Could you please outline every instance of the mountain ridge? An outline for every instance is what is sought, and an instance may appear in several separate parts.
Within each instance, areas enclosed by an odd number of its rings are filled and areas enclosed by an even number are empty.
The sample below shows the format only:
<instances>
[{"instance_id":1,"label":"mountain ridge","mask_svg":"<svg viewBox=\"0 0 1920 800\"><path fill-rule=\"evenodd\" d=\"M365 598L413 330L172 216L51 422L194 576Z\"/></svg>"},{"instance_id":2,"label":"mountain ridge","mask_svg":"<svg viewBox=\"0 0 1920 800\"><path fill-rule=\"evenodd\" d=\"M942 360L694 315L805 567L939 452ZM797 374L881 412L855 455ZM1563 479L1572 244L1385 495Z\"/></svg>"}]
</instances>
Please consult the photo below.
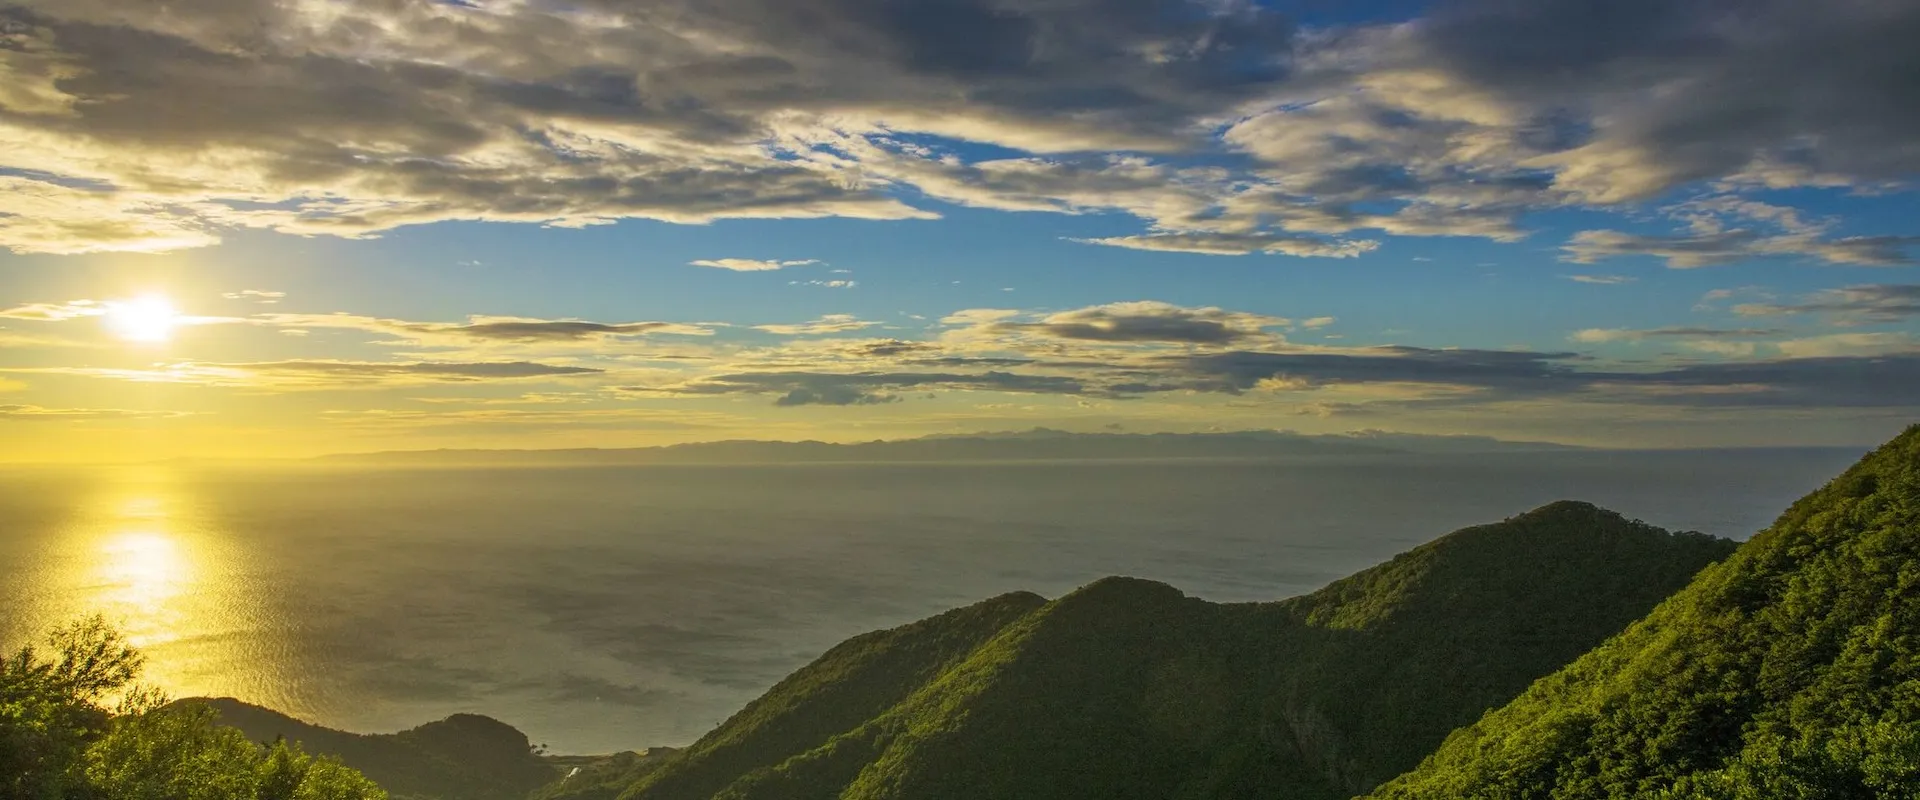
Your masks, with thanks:
<instances>
[{"instance_id":1,"label":"mountain ridge","mask_svg":"<svg viewBox=\"0 0 1920 800\"><path fill-rule=\"evenodd\" d=\"M1187 596L1171 586L1138 578L1106 577L1049 602L1028 594L922 661L917 671L889 673L888 691L870 693L860 711L803 733L762 724L758 705L797 709L802 690L836 676L857 683L866 679L840 668L846 657L831 650L688 748L620 788L621 800L960 800L1098 797L1120 800L1251 800L1255 797L1344 798L1412 767L1450 731L1516 695L1532 681L1609 637L1736 545L1700 534L1673 534L1582 503L1556 503L1502 522L1463 529L1306 596L1265 603L1218 604ZM853 647L912 646L932 620L848 640ZM1450 639L1433 633L1432 618L1448 613L1519 619L1461 626ZM1517 614L1513 596L1552 588L1564 597ZM1343 707L1368 704L1380 713L1373 724L1338 719ZM1434 654L1397 656L1406 641L1422 641ZM1407 691L1382 691L1381 681L1411 680ZM550 797L608 798L604 783L591 792ZM1518 552L1532 570L1508 570ZM1567 547L1568 538L1591 540L1591 547ZM1617 581L1602 566L1633 577Z\"/></svg>"},{"instance_id":2,"label":"mountain ridge","mask_svg":"<svg viewBox=\"0 0 1920 800\"><path fill-rule=\"evenodd\" d=\"M1920 490L1920 426L1914 426L1785 510L1778 521L1617 636L1534 684L1513 701L1457 731L1418 766L1372 794L1378 800L1436 800L1460 797L1618 798L1907 797L1920 782Z\"/></svg>"}]
</instances>

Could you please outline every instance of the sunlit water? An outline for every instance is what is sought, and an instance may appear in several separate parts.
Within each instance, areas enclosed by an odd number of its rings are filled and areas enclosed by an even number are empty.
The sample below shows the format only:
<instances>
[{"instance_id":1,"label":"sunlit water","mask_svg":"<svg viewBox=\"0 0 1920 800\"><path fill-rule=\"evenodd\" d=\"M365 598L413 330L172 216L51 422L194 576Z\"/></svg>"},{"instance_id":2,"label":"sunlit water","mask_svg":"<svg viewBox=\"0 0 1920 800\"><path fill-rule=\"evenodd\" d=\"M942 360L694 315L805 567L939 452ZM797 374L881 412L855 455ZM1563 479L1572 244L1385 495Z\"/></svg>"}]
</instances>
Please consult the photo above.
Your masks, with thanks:
<instances>
[{"instance_id":1,"label":"sunlit water","mask_svg":"<svg viewBox=\"0 0 1920 800\"><path fill-rule=\"evenodd\" d=\"M1583 498L1660 525L1742 538L1768 523L1790 501L1840 470L1859 453L1803 452L1751 454L1582 454L1163 463L599 468L530 470L200 471L152 469L0 471L0 641L12 645L58 621L99 611L118 623L151 655L146 679L178 695L233 695L348 730L395 730L462 710L496 715L562 752L591 752L687 742L839 639L1017 588L1055 595L1109 573L1162 579L1209 600L1272 599L1305 592L1460 526L1499 519L1558 498Z\"/></svg>"}]
</instances>

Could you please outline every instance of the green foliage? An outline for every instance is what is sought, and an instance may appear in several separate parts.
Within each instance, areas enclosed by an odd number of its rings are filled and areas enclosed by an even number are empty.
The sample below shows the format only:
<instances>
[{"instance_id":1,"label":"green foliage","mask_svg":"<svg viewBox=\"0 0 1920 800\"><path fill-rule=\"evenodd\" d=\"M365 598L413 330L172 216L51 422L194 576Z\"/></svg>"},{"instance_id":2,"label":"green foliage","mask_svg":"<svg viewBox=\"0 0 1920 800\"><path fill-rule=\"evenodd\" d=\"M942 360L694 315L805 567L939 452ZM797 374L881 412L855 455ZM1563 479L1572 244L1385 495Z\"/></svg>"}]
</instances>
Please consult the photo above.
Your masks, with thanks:
<instances>
[{"instance_id":1,"label":"green foliage","mask_svg":"<svg viewBox=\"0 0 1920 800\"><path fill-rule=\"evenodd\" d=\"M1277 603L1217 605L1146 580L1105 579L1050 603L1031 595L1011 595L894 630L855 637L795 674L680 755L625 781L627 800L1035 800L1099 797L1105 800L1233 800L1274 797L1308 800L1347 797L1411 767L1447 735L1628 625L1735 545L1698 534L1671 534L1580 503L1561 503L1494 525L1463 530L1307 597ZM603 774L544 797L598 800L623 779Z\"/></svg>"},{"instance_id":2,"label":"green foliage","mask_svg":"<svg viewBox=\"0 0 1920 800\"><path fill-rule=\"evenodd\" d=\"M140 655L102 619L94 617L53 630L44 647L24 646L10 656L0 652L0 798L60 798L80 786L82 758L86 746L106 732L111 714L105 703L110 695L130 685L143 663Z\"/></svg>"},{"instance_id":3,"label":"green foliage","mask_svg":"<svg viewBox=\"0 0 1920 800\"><path fill-rule=\"evenodd\" d=\"M1046 603L1044 598L1028 593L1011 593L899 628L862 635L841 644L786 679L665 764L625 782L625 797L653 800L706 800L745 774L816 749L833 736L852 729L890 708L969 653L1012 621Z\"/></svg>"},{"instance_id":4,"label":"green foliage","mask_svg":"<svg viewBox=\"0 0 1920 800\"><path fill-rule=\"evenodd\" d=\"M54 630L44 648L24 647L0 663L0 800L386 800L386 793L359 774L329 760L311 758L282 742L268 750L250 741L240 731L218 725L211 708L161 705L158 694L132 685L143 659L101 619L92 619ZM110 709L105 702L115 695L121 700Z\"/></svg>"},{"instance_id":5,"label":"green foliage","mask_svg":"<svg viewBox=\"0 0 1920 800\"><path fill-rule=\"evenodd\" d=\"M1920 797L1920 427L1913 427L1838 478L1792 506L1774 525L1618 637L1536 684L1512 703L1455 734L1420 767L1379 790L1378 798L1807 798Z\"/></svg>"},{"instance_id":6,"label":"green foliage","mask_svg":"<svg viewBox=\"0 0 1920 800\"><path fill-rule=\"evenodd\" d=\"M217 713L220 723L240 730L254 741L288 740L311 752L330 756L373 779L400 798L463 800L518 800L557 777L555 768L539 757L523 732L489 717L461 714L395 734L357 734L316 726L270 710L228 698L190 698L176 705L202 707Z\"/></svg>"}]
</instances>

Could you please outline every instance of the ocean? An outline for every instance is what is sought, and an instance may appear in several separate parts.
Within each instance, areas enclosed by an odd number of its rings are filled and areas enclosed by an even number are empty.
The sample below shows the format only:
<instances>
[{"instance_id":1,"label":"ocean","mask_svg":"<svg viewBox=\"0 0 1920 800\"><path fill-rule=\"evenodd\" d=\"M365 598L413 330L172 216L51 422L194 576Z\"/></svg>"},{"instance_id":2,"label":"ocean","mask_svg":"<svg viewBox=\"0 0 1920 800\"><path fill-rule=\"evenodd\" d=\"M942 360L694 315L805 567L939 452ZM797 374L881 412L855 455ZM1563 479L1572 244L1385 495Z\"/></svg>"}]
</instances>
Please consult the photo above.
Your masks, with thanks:
<instances>
[{"instance_id":1,"label":"ocean","mask_svg":"<svg viewBox=\"0 0 1920 800\"><path fill-rule=\"evenodd\" d=\"M1661 526L1744 539L1859 456L1860 450L1515 453L1494 455L1304 457L1257 460L454 469L194 468L0 469L0 642L12 647L59 621L99 612L124 628L150 656L145 680L177 696L233 696L335 728L389 732L463 711L499 717L559 753L595 753L689 742L839 640L1019 588L1056 596L1107 574L1159 579L1210 601L1273 600L1306 592L1462 526L1500 520L1556 499L1583 499Z\"/></svg>"}]
</instances>

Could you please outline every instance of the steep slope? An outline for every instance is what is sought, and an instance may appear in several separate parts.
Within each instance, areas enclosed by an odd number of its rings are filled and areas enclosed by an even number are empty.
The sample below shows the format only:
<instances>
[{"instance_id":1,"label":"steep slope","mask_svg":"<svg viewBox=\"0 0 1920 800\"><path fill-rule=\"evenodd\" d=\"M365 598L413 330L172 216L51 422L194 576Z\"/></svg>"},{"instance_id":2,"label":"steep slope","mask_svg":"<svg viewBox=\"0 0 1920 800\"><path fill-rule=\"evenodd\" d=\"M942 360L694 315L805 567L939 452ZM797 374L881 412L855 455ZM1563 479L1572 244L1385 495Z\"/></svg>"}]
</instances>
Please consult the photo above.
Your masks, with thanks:
<instances>
[{"instance_id":1,"label":"steep slope","mask_svg":"<svg viewBox=\"0 0 1920 800\"><path fill-rule=\"evenodd\" d=\"M625 787L627 797L707 799L742 775L820 747L835 735L853 728L887 710L962 659L1009 624L1045 604L1045 599L1031 593L1011 593L894 629L868 633L842 643L781 682L664 765L646 768L625 781L608 781L605 786ZM557 798L593 798L607 796L606 788L583 788L579 791L549 794Z\"/></svg>"},{"instance_id":2,"label":"steep slope","mask_svg":"<svg viewBox=\"0 0 1920 800\"><path fill-rule=\"evenodd\" d=\"M1920 428L1915 426L1791 508L1777 522L1630 629L1529 689L1514 702L1455 734L1416 770L1381 788L1376 798L1832 798L1920 796L1920 530Z\"/></svg>"},{"instance_id":3,"label":"steep slope","mask_svg":"<svg viewBox=\"0 0 1920 800\"><path fill-rule=\"evenodd\" d=\"M945 665L866 697L895 696L886 704L836 710L836 717L808 729L815 743L716 764L696 747L623 795L634 800L800 800L1130 798L1348 797L1412 766L1451 730L1515 696L1530 683L1614 634L1735 545L1703 535L1668 533L1583 504L1561 503L1494 525L1462 530L1306 597L1278 603L1217 605L1150 581L1110 577L1040 607L1038 597L966 652L948 651ZM831 653L768 694L782 707L796 706L803 675L841 660ZM702 781L675 786L664 778L671 771L701 773Z\"/></svg>"},{"instance_id":4,"label":"steep slope","mask_svg":"<svg viewBox=\"0 0 1920 800\"><path fill-rule=\"evenodd\" d=\"M522 800L528 792L555 779L556 770L532 752L527 736L509 725L483 716L461 714L394 734L356 734L313 725L274 711L229 698L194 698L178 702L207 705L219 714L219 723L240 729L252 740L268 742L281 738L300 743L309 753L332 755L366 775L399 800L407 798L438 798L442 800Z\"/></svg>"},{"instance_id":5,"label":"steep slope","mask_svg":"<svg viewBox=\"0 0 1920 800\"><path fill-rule=\"evenodd\" d=\"M1305 646L1285 649L1286 704L1279 713L1323 775L1348 795L1362 792L1416 764L1455 728L1513 697L1535 679L1563 665L1633 622L1711 563L1729 556L1737 544L1698 533L1670 533L1585 503L1560 501L1500 523L1464 529L1309 595L1281 604L1317 636L1299 638Z\"/></svg>"}]
</instances>

